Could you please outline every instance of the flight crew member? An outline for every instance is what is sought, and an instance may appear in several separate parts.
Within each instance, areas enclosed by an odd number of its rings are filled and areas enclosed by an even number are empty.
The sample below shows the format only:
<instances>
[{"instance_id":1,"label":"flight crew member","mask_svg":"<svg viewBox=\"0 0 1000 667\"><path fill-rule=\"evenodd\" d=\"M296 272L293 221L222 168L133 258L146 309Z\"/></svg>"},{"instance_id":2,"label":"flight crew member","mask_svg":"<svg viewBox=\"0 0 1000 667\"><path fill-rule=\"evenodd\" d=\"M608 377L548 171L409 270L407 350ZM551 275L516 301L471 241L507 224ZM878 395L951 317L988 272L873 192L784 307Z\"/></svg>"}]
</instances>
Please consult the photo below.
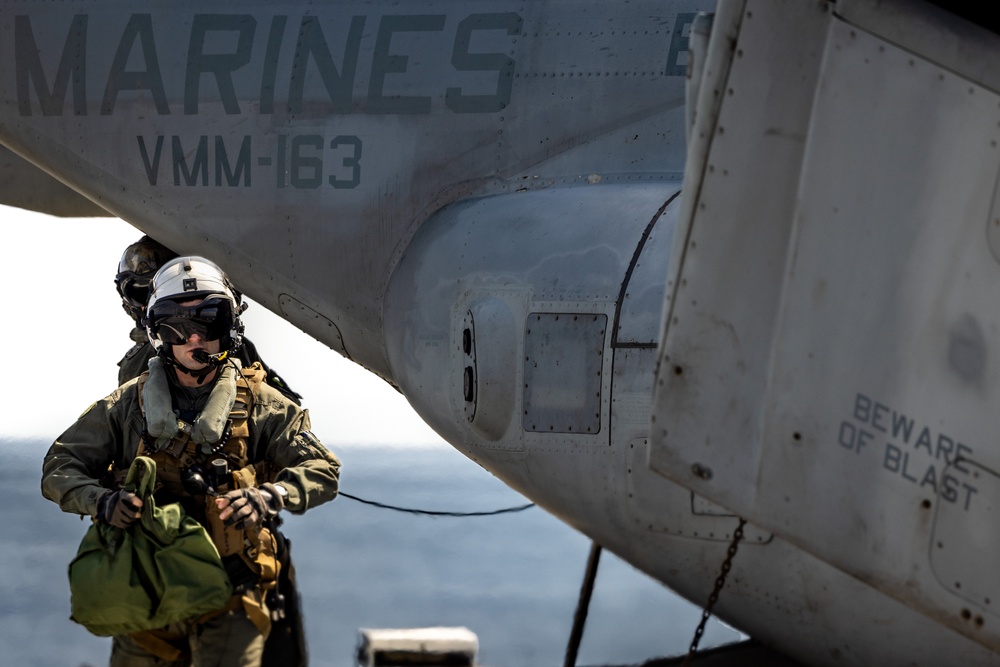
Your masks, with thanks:
<instances>
[{"instance_id":1,"label":"flight crew member","mask_svg":"<svg viewBox=\"0 0 1000 667\"><path fill-rule=\"evenodd\" d=\"M137 455L150 456L157 464L156 503L178 502L207 529L220 552L237 594L220 612L155 630L114 637L110 667L234 665L259 666L271 620L274 562L267 549L253 547L253 535L263 535L283 509L299 514L337 496L340 462L311 432L309 414L266 383L260 365L243 370L233 354L241 345L240 299L220 267L201 257L180 257L166 263L153 277L147 311L147 333L157 353L146 372L95 403L52 444L43 462L42 494L68 512L84 514L127 530L140 516L142 500L121 487L126 472ZM227 492L213 497L204 485L205 470L220 468L218 458L225 461Z\"/></svg>"},{"instance_id":2,"label":"flight crew member","mask_svg":"<svg viewBox=\"0 0 1000 667\"><path fill-rule=\"evenodd\" d=\"M129 335L135 344L119 362L118 384L121 385L145 371L149 360L156 355L147 335L143 321L146 303L148 299L150 281L157 270L170 260L176 258L177 254L150 237L146 234L136 242L127 247L121 257L115 282L124 310L136 323ZM301 395L291 389L283 379L262 360L254 344L245 336L237 354L245 368L249 368L253 362L259 362L267 374L267 382L297 404L301 404Z\"/></svg>"},{"instance_id":3,"label":"flight crew member","mask_svg":"<svg viewBox=\"0 0 1000 667\"><path fill-rule=\"evenodd\" d=\"M176 258L177 254L148 235L144 236L126 248L121 257L115 282L124 310L136 323L129 336L135 344L119 362L118 384L122 385L147 370L148 361L157 355L145 328L144 320L150 282L156 271L169 261ZM278 532L278 537L284 541L283 560L279 584L284 600L284 614L276 620L266 644L263 665L267 667L303 667L308 662L300 597L291 556L291 544ZM301 404L301 395L290 388L282 377L266 364L260 356L255 345L245 335L236 354L246 369L256 362L260 363L266 373L266 382L280 391L296 404ZM240 293L234 290L235 298L240 299Z\"/></svg>"}]
</instances>

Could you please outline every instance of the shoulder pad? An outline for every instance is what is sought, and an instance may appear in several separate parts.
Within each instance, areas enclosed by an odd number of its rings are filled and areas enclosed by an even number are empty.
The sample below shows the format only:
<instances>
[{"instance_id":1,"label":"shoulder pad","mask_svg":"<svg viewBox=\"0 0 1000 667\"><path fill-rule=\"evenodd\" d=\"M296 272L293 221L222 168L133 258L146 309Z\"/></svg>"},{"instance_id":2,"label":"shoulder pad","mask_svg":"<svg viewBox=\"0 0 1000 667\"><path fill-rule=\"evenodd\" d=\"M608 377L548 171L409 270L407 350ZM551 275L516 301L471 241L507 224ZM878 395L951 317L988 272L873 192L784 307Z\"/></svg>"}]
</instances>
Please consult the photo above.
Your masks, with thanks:
<instances>
[{"instance_id":1,"label":"shoulder pad","mask_svg":"<svg viewBox=\"0 0 1000 667\"><path fill-rule=\"evenodd\" d=\"M264 383L266 378L266 372L259 362L254 362L250 367L241 369L242 377L247 381L253 393L257 392L260 384Z\"/></svg>"},{"instance_id":2,"label":"shoulder pad","mask_svg":"<svg viewBox=\"0 0 1000 667\"><path fill-rule=\"evenodd\" d=\"M133 347L128 350L124 356L123 361L130 359L143 350L146 344L137 342Z\"/></svg>"}]
</instances>

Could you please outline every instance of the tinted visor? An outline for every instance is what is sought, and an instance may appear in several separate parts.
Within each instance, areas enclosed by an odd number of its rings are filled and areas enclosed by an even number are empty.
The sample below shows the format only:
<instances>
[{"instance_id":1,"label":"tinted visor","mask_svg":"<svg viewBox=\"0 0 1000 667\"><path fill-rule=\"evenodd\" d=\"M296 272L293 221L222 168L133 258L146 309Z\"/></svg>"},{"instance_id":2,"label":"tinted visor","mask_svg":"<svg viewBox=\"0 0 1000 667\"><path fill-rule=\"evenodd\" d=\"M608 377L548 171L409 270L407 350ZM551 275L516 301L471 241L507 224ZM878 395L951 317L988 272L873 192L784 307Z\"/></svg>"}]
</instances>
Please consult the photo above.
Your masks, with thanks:
<instances>
[{"instance_id":1,"label":"tinted visor","mask_svg":"<svg viewBox=\"0 0 1000 667\"><path fill-rule=\"evenodd\" d=\"M119 292L123 298L129 302L133 307L140 308L144 308L149 296L150 284L152 274L141 276L131 272L127 271L118 274L115 281L118 287Z\"/></svg>"},{"instance_id":2,"label":"tinted visor","mask_svg":"<svg viewBox=\"0 0 1000 667\"><path fill-rule=\"evenodd\" d=\"M211 297L196 305L184 306L172 301L156 302L148 314L148 319L151 335L166 344L177 345L185 343L191 335L198 334L203 340L219 340L229 334L233 324L233 317L231 303L226 297Z\"/></svg>"}]
</instances>

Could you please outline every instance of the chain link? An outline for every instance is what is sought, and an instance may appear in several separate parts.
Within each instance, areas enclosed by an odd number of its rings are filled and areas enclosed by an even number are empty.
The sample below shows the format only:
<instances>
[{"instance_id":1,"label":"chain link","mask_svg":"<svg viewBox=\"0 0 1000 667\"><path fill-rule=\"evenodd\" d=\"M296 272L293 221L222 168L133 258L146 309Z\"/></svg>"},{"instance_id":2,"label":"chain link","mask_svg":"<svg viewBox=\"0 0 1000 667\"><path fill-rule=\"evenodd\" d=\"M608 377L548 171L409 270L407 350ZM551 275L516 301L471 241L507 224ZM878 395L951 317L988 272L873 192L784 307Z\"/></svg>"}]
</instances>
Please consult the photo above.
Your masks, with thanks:
<instances>
[{"instance_id":1,"label":"chain link","mask_svg":"<svg viewBox=\"0 0 1000 667\"><path fill-rule=\"evenodd\" d=\"M717 601L720 593L725 584L726 578L731 568L732 561L737 552L738 545L743 536L743 528L747 520L740 518L738 526L734 532L732 540L727 550L727 555L721 566L720 573L715 582L713 590L703 611L700 623L696 629L688 653L685 657L682 667L687 667L697 651L700 641L713 608Z\"/></svg>"}]
</instances>

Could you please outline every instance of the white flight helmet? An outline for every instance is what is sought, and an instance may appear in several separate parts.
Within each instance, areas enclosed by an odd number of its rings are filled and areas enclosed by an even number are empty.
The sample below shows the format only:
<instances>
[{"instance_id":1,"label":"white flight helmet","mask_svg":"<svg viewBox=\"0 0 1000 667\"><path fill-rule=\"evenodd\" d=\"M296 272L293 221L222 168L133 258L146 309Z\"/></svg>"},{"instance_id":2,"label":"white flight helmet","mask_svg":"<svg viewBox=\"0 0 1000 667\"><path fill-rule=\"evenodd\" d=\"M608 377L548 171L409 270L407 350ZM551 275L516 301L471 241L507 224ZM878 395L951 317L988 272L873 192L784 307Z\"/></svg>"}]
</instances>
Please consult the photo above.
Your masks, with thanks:
<instances>
[{"instance_id":1,"label":"white flight helmet","mask_svg":"<svg viewBox=\"0 0 1000 667\"><path fill-rule=\"evenodd\" d=\"M165 344L183 344L193 332L207 339L220 341L220 354L212 355L214 363L220 363L237 350L242 343L243 326L239 316L247 308L225 274L214 262L198 256L182 256L169 261L156 272L150 284L150 295L146 307L145 326L150 342L158 352ZM191 301L201 301L193 305L180 305Z\"/></svg>"}]
</instances>

